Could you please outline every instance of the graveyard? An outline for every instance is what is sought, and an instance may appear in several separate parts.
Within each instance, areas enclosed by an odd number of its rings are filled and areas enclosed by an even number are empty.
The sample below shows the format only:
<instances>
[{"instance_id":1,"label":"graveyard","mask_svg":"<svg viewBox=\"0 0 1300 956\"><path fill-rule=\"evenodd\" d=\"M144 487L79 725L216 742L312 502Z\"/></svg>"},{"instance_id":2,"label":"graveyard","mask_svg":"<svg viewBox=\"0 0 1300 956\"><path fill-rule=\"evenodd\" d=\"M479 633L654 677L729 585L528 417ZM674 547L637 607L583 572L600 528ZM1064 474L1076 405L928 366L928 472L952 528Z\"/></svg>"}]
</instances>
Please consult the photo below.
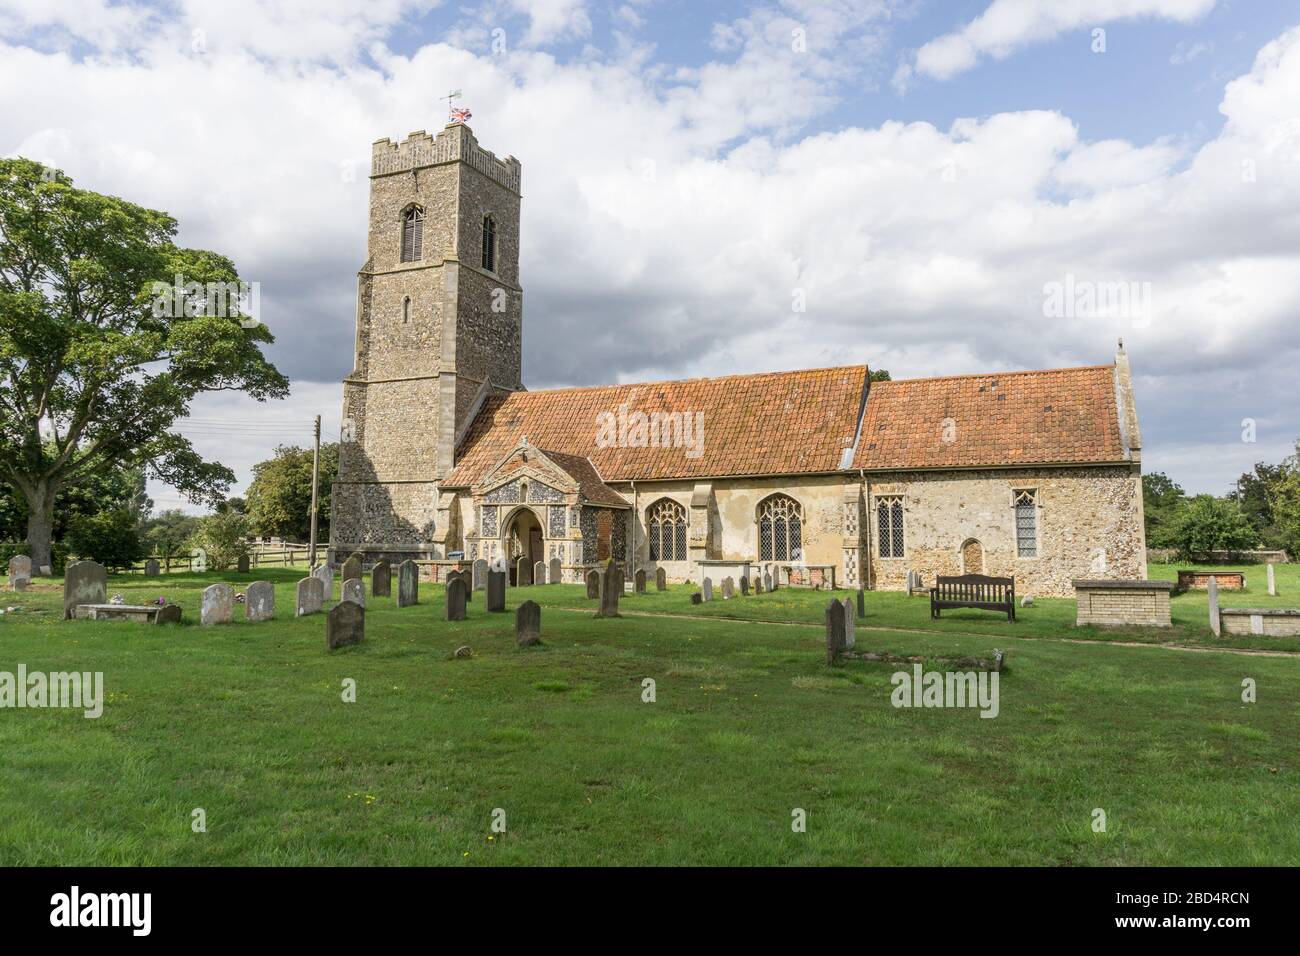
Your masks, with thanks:
<instances>
[{"instance_id":1,"label":"graveyard","mask_svg":"<svg viewBox=\"0 0 1300 956\"><path fill-rule=\"evenodd\" d=\"M135 608L163 599L181 611L180 625L124 620L65 620L62 581L43 577L0 598L0 669L100 671L106 688L102 718L57 709L21 711L0 724L9 773L0 798L0 865L513 864L1284 865L1300 857L1296 747L1300 670L1294 639L1209 634L1204 591L1175 596L1172 629L1075 628L1073 601L1042 599L1017 610L1017 620L967 609L931 621L925 598L870 591L855 627L857 651L923 662L1006 654L997 719L969 710L892 707L890 677L904 665L854 658L828 668L823 618L829 597L854 598L854 592L788 588L691 603L692 584L623 594L612 617L578 584L506 587L500 613L489 612L487 590L430 583L405 596L395 567L387 595L363 574L365 608L344 598L337 571L315 612L298 614L304 569L107 576L107 592ZM1276 597L1263 594L1248 570L1247 592L1222 597L1223 604L1294 606L1300 574L1283 564ZM327 649L328 612L335 607L365 620L355 642ZM222 587L230 586L229 622L203 626L205 596L227 608ZM516 611L535 601L529 641L516 640ZM1244 678L1259 689L1254 703L1241 699ZM1106 831L1092 827L1097 808L1106 812ZM1153 564L1150 576L1174 578L1173 570ZM806 831L791 829L796 810L806 816Z\"/></svg>"}]
</instances>

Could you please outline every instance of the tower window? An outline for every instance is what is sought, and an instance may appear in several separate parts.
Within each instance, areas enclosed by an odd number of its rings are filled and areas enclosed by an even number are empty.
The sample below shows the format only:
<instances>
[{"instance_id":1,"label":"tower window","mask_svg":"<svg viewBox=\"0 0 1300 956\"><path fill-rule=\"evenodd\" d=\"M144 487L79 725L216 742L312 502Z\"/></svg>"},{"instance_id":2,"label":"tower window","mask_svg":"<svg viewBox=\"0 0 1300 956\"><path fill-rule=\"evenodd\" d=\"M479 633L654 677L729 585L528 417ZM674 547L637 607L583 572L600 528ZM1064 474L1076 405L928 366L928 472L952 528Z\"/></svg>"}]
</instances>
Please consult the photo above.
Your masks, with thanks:
<instances>
[{"instance_id":1,"label":"tower window","mask_svg":"<svg viewBox=\"0 0 1300 956\"><path fill-rule=\"evenodd\" d=\"M422 259L422 243L424 216L424 210L417 206L413 206L404 213L402 219L402 236L401 261L405 262L418 261Z\"/></svg>"},{"instance_id":2,"label":"tower window","mask_svg":"<svg viewBox=\"0 0 1300 956\"><path fill-rule=\"evenodd\" d=\"M409 324L410 320L411 306L411 300L409 296L403 299L402 316L403 324Z\"/></svg>"},{"instance_id":3,"label":"tower window","mask_svg":"<svg viewBox=\"0 0 1300 956\"><path fill-rule=\"evenodd\" d=\"M482 269L491 272L495 272L496 248L496 231L494 219L490 215L484 217L482 231Z\"/></svg>"}]
</instances>

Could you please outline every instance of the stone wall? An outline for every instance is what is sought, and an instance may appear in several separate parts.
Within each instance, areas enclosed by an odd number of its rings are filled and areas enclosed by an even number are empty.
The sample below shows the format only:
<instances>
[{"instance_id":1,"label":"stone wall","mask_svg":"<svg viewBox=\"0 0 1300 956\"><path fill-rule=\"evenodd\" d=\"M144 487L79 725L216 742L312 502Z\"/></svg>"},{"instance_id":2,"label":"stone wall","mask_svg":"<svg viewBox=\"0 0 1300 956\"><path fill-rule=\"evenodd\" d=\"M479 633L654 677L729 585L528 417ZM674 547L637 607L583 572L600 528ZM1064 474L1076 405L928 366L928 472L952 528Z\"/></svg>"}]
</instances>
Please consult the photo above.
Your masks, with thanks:
<instances>
[{"instance_id":1,"label":"stone wall","mask_svg":"<svg viewBox=\"0 0 1300 956\"><path fill-rule=\"evenodd\" d=\"M1074 584L1077 606L1076 625L1133 626L1171 627L1170 598L1171 582L1132 580L1075 580Z\"/></svg>"},{"instance_id":2,"label":"stone wall","mask_svg":"<svg viewBox=\"0 0 1300 956\"><path fill-rule=\"evenodd\" d=\"M1223 633L1237 635L1259 635L1273 637L1285 637L1300 636L1300 609L1262 608L1220 608L1221 629Z\"/></svg>"}]
</instances>

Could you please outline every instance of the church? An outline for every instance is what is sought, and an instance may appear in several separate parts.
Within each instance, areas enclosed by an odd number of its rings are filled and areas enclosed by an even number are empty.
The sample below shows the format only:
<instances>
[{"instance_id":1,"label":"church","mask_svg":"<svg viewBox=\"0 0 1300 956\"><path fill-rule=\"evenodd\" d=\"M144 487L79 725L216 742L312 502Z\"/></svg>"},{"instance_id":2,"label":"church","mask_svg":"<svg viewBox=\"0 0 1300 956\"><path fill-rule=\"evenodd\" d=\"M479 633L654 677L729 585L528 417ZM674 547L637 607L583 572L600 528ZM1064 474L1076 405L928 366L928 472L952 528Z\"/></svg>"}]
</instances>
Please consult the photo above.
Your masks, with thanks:
<instances>
[{"instance_id":1,"label":"church","mask_svg":"<svg viewBox=\"0 0 1300 956\"><path fill-rule=\"evenodd\" d=\"M419 130L397 144L385 138L373 144L367 260L359 272L354 368L344 381L339 471L332 493L330 561L359 551L366 561L417 559L435 579L464 560L507 558L514 583L527 583L533 562L559 560L564 582L581 582L586 570L609 559L681 582L769 571L784 585L902 590L909 576L972 573L1014 577L1021 594L1072 595L1072 578L1146 578L1139 431L1128 359L1121 344L1112 362L1078 367L875 382L867 365L528 392L522 380L523 294L519 278L521 164L480 147L468 125L453 122L434 136Z\"/></svg>"}]
</instances>

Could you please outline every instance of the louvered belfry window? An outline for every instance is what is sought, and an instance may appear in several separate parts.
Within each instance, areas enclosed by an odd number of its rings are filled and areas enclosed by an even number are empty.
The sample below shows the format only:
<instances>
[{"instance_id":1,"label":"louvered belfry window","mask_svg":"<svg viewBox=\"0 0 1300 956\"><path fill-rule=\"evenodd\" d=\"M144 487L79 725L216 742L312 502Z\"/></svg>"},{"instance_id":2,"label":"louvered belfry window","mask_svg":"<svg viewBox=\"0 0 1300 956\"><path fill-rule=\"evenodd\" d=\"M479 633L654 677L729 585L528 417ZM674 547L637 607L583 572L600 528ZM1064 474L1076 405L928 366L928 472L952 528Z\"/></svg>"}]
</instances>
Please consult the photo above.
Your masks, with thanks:
<instances>
[{"instance_id":1,"label":"louvered belfry window","mask_svg":"<svg viewBox=\"0 0 1300 956\"><path fill-rule=\"evenodd\" d=\"M494 219L490 216L486 216L483 221L482 240L482 269L491 272L495 272L496 244L496 233Z\"/></svg>"},{"instance_id":2,"label":"louvered belfry window","mask_svg":"<svg viewBox=\"0 0 1300 956\"><path fill-rule=\"evenodd\" d=\"M760 561L798 561L802 559L802 508L797 501L785 495L778 494L765 499L759 506L759 543Z\"/></svg>"},{"instance_id":3,"label":"louvered belfry window","mask_svg":"<svg viewBox=\"0 0 1300 956\"><path fill-rule=\"evenodd\" d=\"M422 244L424 215L424 210L419 207L412 207L403 214L401 261L406 262L418 261L422 259Z\"/></svg>"},{"instance_id":4,"label":"louvered belfry window","mask_svg":"<svg viewBox=\"0 0 1300 956\"><path fill-rule=\"evenodd\" d=\"M1036 495L1032 489L1016 492L1015 505L1016 535L1018 556L1030 558L1037 556Z\"/></svg>"},{"instance_id":5,"label":"louvered belfry window","mask_svg":"<svg viewBox=\"0 0 1300 956\"><path fill-rule=\"evenodd\" d=\"M904 558L903 505L901 495L877 498L877 538L880 558Z\"/></svg>"},{"instance_id":6,"label":"louvered belfry window","mask_svg":"<svg viewBox=\"0 0 1300 956\"><path fill-rule=\"evenodd\" d=\"M685 508L680 504L669 499L662 499L651 506L647 513L650 554L651 561L685 561L687 557L687 517Z\"/></svg>"}]
</instances>

